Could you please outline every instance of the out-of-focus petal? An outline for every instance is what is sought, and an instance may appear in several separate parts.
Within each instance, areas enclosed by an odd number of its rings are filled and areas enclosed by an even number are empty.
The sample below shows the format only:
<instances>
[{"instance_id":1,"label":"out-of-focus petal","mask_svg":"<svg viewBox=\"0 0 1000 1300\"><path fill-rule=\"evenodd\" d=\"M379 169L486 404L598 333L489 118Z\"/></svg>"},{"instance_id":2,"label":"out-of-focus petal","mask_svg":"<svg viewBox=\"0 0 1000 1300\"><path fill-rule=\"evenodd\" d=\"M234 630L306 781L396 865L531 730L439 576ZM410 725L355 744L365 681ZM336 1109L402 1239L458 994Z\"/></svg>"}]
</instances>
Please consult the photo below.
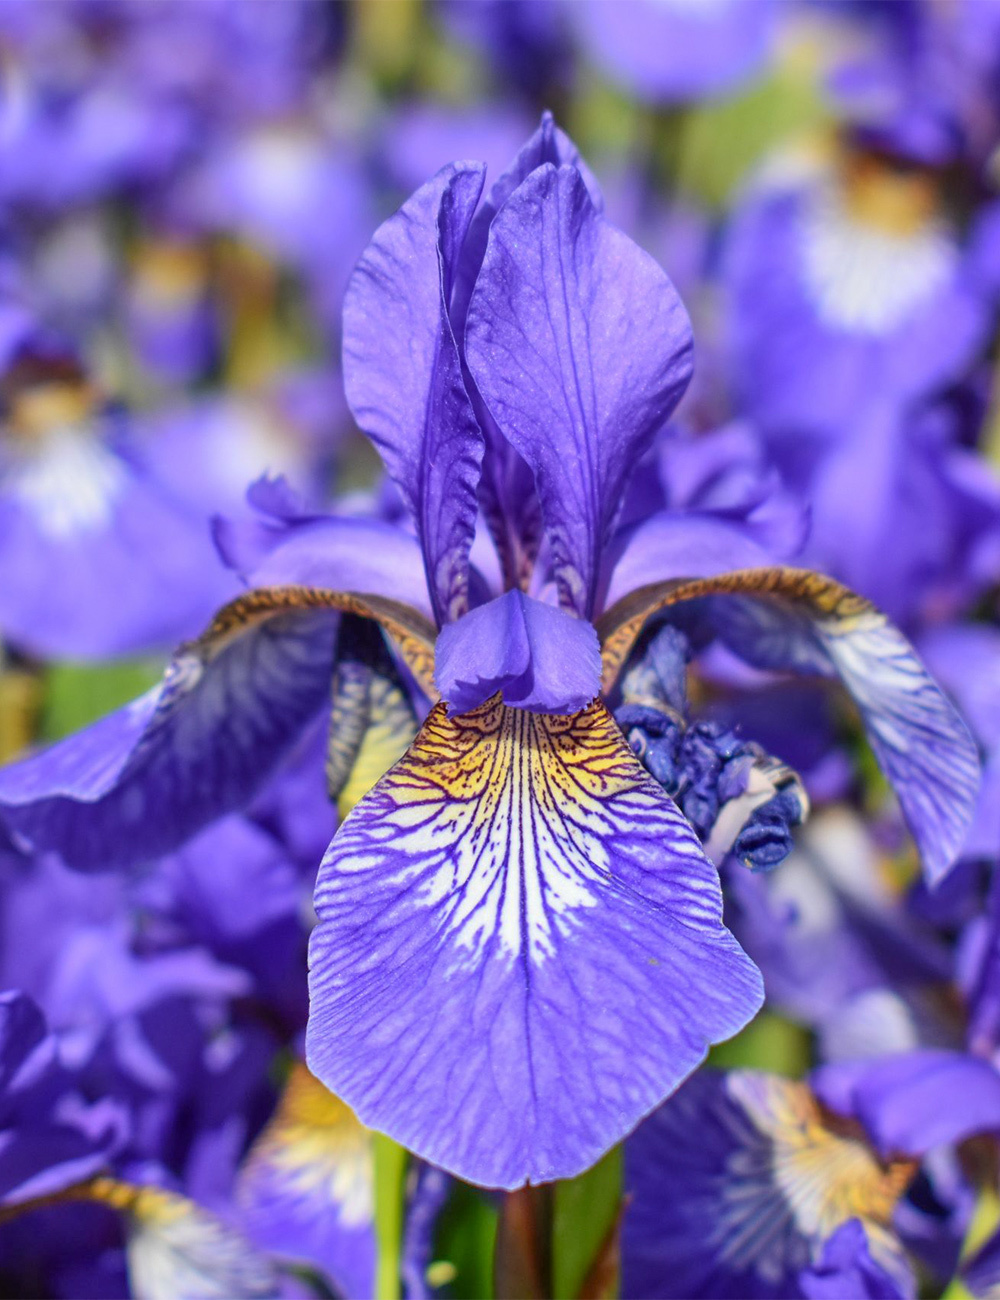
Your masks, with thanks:
<instances>
[{"instance_id":1,"label":"out-of-focus petal","mask_svg":"<svg viewBox=\"0 0 1000 1300\"><path fill-rule=\"evenodd\" d=\"M609 689L645 621L655 612L685 601L713 597L707 615L733 651L760 668L839 676L858 707L878 761L892 783L919 848L930 883L941 880L962 847L975 806L979 780L977 749L962 719L925 669L905 637L871 604L829 578L804 570L776 568L739 571L702 580L653 584L622 599L597 622L604 661L604 690Z\"/></svg>"},{"instance_id":2,"label":"out-of-focus petal","mask_svg":"<svg viewBox=\"0 0 1000 1300\"><path fill-rule=\"evenodd\" d=\"M833 1109L859 1119L881 1152L923 1156L935 1147L962 1140L979 1132L1000 1133L1000 1075L987 1060L941 1049L922 1049L873 1060L821 1066L811 1079L818 1096Z\"/></svg>"},{"instance_id":3,"label":"out-of-focus petal","mask_svg":"<svg viewBox=\"0 0 1000 1300\"><path fill-rule=\"evenodd\" d=\"M534 471L562 603L588 618L595 607L601 549L611 534L628 480L637 461L680 398L691 375L691 324L671 283L656 262L599 214L577 169L546 164L536 170L514 191L492 223L486 255L469 309L466 334L468 364L485 403L503 433Z\"/></svg>"},{"instance_id":4,"label":"out-of-focus petal","mask_svg":"<svg viewBox=\"0 0 1000 1300\"><path fill-rule=\"evenodd\" d=\"M371 437L400 489L415 520L424 555L432 603L440 624L460 615L468 606L468 555L475 527L483 441L462 377L462 366L447 310L459 254L482 188L485 169L481 164L464 163L447 166L379 228L350 280L344 303L344 378L348 400L360 427Z\"/></svg>"},{"instance_id":5,"label":"out-of-focus petal","mask_svg":"<svg viewBox=\"0 0 1000 1300\"><path fill-rule=\"evenodd\" d=\"M820 1259L800 1275L799 1284L808 1300L843 1300L847 1295L859 1300L905 1300L914 1293L912 1287L902 1287L899 1278L886 1270L873 1258L864 1228L859 1219L851 1219L840 1226L826 1243Z\"/></svg>"},{"instance_id":6,"label":"out-of-focus petal","mask_svg":"<svg viewBox=\"0 0 1000 1300\"><path fill-rule=\"evenodd\" d=\"M681 102L724 92L761 69L768 52L774 27L774 8L768 0L716 0L708 4L692 4L679 0L584 0L569 8L588 55L608 74L640 98L657 103Z\"/></svg>"},{"instance_id":7,"label":"out-of-focus petal","mask_svg":"<svg viewBox=\"0 0 1000 1300\"><path fill-rule=\"evenodd\" d=\"M601 666L599 645L592 624L514 590L474 610L441 631L436 648L436 683L452 712L464 713L484 703L499 691L506 704L542 713L573 713L583 708L599 695Z\"/></svg>"},{"instance_id":8,"label":"out-of-focus petal","mask_svg":"<svg viewBox=\"0 0 1000 1300\"><path fill-rule=\"evenodd\" d=\"M798 1274L820 1256L825 1241L846 1219L862 1220L874 1258L912 1294L907 1265L889 1226L893 1208L913 1174L909 1163L885 1167L861 1140L836 1133L825 1122L816 1100L806 1084L759 1071L701 1072L636 1131L626 1144L625 1189L630 1198L623 1225L623 1294L630 1297L696 1300L702 1297L749 1296L779 1300L799 1294Z\"/></svg>"},{"instance_id":9,"label":"out-of-focus petal","mask_svg":"<svg viewBox=\"0 0 1000 1300\"><path fill-rule=\"evenodd\" d=\"M241 1233L189 1199L158 1187L133 1185L108 1178L96 1178L79 1196L108 1205L122 1213L126 1223L126 1243L130 1288L137 1300L228 1300L278 1300L282 1291L276 1269Z\"/></svg>"},{"instance_id":10,"label":"out-of-focus petal","mask_svg":"<svg viewBox=\"0 0 1000 1300\"><path fill-rule=\"evenodd\" d=\"M315 900L319 921L310 946L311 1016L306 1040L309 1066L371 1126L386 1131L416 1153L471 1182L507 1187L571 1176L592 1164L702 1060L710 1043L730 1036L754 1014L762 997L757 972L722 925L719 880L688 824L631 753L602 704L571 717L546 717L492 703L470 714L449 719L443 704L434 709L412 748L345 820L321 869Z\"/></svg>"},{"instance_id":11,"label":"out-of-focus petal","mask_svg":"<svg viewBox=\"0 0 1000 1300\"><path fill-rule=\"evenodd\" d=\"M13 455L6 447L0 469L0 616L5 638L26 652L49 657L102 657L162 650L193 634L216 607L239 589L214 553L206 519L197 512L184 508L133 462L113 450L90 431L71 429L42 437L30 454Z\"/></svg>"},{"instance_id":12,"label":"out-of-focus petal","mask_svg":"<svg viewBox=\"0 0 1000 1300\"><path fill-rule=\"evenodd\" d=\"M17 990L0 993L0 1204L9 1205L57 1193L104 1167L113 1132L98 1120L89 1131L84 1107L75 1108L79 1123L72 1122L72 1107L63 1112L62 1105L71 1099L72 1078L60 1067L56 1039L49 1033L43 1015L32 999ZM110 1108L106 1117L114 1123Z\"/></svg>"},{"instance_id":13,"label":"out-of-focus petal","mask_svg":"<svg viewBox=\"0 0 1000 1300\"><path fill-rule=\"evenodd\" d=\"M275 1115L255 1143L240 1171L235 1196L242 1227L256 1245L271 1254L322 1269L345 1297L366 1297L373 1293L376 1248L373 1218L374 1176L371 1136L346 1106L311 1075L304 1065L296 1062Z\"/></svg>"}]
</instances>

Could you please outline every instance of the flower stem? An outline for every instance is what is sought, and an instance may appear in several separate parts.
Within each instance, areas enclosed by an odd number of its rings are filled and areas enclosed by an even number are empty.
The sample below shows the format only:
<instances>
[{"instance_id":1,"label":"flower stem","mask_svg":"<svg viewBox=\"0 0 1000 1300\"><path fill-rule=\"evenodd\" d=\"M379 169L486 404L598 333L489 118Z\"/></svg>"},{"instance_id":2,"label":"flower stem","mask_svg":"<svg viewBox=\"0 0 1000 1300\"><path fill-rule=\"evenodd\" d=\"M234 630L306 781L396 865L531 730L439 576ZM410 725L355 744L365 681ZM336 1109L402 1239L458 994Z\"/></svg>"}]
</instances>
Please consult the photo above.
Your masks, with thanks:
<instances>
[{"instance_id":1,"label":"flower stem","mask_svg":"<svg viewBox=\"0 0 1000 1300\"><path fill-rule=\"evenodd\" d=\"M619 1232L622 1206L622 1148L618 1147L608 1153L593 1167L577 1177L558 1183L555 1188L552 1241L554 1300L611 1300L618 1292Z\"/></svg>"},{"instance_id":2,"label":"flower stem","mask_svg":"<svg viewBox=\"0 0 1000 1300\"><path fill-rule=\"evenodd\" d=\"M373 1133L375 1208L375 1224L378 1254L375 1293L377 1300L399 1300L401 1293L400 1267L404 1212L405 1181L407 1162L407 1151L384 1134Z\"/></svg>"}]
</instances>

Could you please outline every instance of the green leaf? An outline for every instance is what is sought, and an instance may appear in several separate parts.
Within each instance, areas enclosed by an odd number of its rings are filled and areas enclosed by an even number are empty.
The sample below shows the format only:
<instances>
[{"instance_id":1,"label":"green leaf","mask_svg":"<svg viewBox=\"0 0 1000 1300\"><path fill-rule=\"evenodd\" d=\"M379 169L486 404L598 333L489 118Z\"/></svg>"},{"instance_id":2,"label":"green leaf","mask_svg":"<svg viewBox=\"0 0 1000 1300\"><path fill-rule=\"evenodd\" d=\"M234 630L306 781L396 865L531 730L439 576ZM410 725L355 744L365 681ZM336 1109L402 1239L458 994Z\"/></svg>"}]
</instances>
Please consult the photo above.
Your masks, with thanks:
<instances>
[{"instance_id":1,"label":"green leaf","mask_svg":"<svg viewBox=\"0 0 1000 1300\"><path fill-rule=\"evenodd\" d=\"M151 660L129 660L100 664L54 663L45 670L44 700L40 725L41 740L53 741L80 729L145 692L161 678L162 663Z\"/></svg>"},{"instance_id":2,"label":"green leaf","mask_svg":"<svg viewBox=\"0 0 1000 1300\"><path fill-rule=\"evenodd\" d=\"M405 1181L408 1157L407 1151L387 1136L376 1132L373 1136L375 1210L375 1225L377 1245L376 1300L399 1300L401 1293L400 1267L404 1219Z\"/></svg>"},{"instance_id":3,"label":"green leaf","mask_svg":"<svg viewBox=\"0 0 1000 1300\"><path fill-rule=\"evenodd\" d=\"M816 84L813 69L792 64L779 67L774 73L734 96L707 101L692 109L685 120L682 152L677 159L678 185L712 208L724 208L734 192L768 151L781 143L825 124L829 114Z\"/></svg>"},{"instance_id":4,"label":"green leaf","mask_svg":"<svg viewBox=\"0 0 1000 1300\"><path fill-rule=\"evenodd\" d=\"M553 1294L556 1300L577 1300L593 1268L614 1232L621 1208L623 1165L622 1147L613 1149L589 1170L573 1179L563 1180L556 1185L553 1224Z\"/></svg>"},{"instance_id":5,"label":"green leaf","mask_svg":"<svg viewBox=\"0 0 1000 1300\"><path fill-rule=\"evenodd\" d=\"M479 1190L456 1180L451 1195L438 1223L435 1241L435 1265L447 1264L451 1266L452 1277L447 1286L447 1294L459 1300L493 1300L493 1265L498 1219L498 1208Z\"/></svg>"},{"instance_id":6,"label":"green leaf","mask_svg":"<svg viewBox=\"0 0 1000 1300\"><path fill-rule=\"evenodd\" d=\"M811 1066L811 1045L808 1031L773 1012L764 1011L735 1037L714 1047L710 1053L708 1065L722 1069L761 1069L795 1078L801 1077Z\"/></svg>"}]
</instances>

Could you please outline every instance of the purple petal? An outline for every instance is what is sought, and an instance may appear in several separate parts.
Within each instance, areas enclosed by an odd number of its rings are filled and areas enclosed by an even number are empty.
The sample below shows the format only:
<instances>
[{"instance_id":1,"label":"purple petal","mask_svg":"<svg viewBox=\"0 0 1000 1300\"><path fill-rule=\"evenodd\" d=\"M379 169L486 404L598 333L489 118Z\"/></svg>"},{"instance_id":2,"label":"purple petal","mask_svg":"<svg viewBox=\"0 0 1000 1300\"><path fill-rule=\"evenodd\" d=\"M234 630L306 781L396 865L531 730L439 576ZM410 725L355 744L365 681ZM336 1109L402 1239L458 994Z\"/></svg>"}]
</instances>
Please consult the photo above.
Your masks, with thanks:
<instances>
[{"instance_id":1,"label":"purple petal","mask_svg":"<svg viewBox=\"0 0 1000 1300\"><path fill-rule=\"evenodd\" d=\"M47 1034L47 1028L41 1011L32 999L17 989L0 992L0 1097L6 1099L9 1095L31 1087L56 1063L56 1043Z\"/></svg>"},{"instance_id":2,"label":"purple petal","mask_svg":"<svg viewBox=\"0 0 1000 1300\"><path fill-rule=\"evenodd\" d=\"M256 1245L271 1254L322 1269L344 1296L361 1297L372 1295L376 1250L373 1220L374 1174L370 1133L359 1123L350 1110L311 1075L304 1065L296 1063L274 1117L254 1144L240 1172L235 1194L242 1228Z\"/></svg>"},{"instance_id":3,"label":"purple petal","mask_svg":"<svg viewBox=\"0 0 1000 1300\"><path fill-rule=\"evenodd\" d=\"M493 184L472 219L460 259L455 283L453 316L458 326L463 326L471 297L486 253L490 228L496 215L514 192L532 173L545 164L574 167L580 174L596 210L602 213L604 204L600 186L570 137L557 126L552 114L546 110L542 115L538 128L521 148L511 164Z\"/></svg>"},{"instance_id":4,"label":"purple petal","mask_svg":"<svg viewBox=\"0 0 1000 1300\"><path fill-rule=\"evenodd\" d=\"M251 587L297 585L377 595L406 603L430 617L432 613L419 543L410 533L379 520L329 517L290 520L216 521L216 540L229 563L245 576Z\"/></svg>"},{"instance_id":5,"label":"purple petal","mask_svg":"<svg viewBox=\"0 0 1000 1300\"><path fill-rule=\"evenodd\" d=\"M402 1248L401 1273L407 1300L432 1300L438 1292L427 1279L428 1271L435 1258L435 1243L439 1218L446 1205L453 1185L450 1177L443 1171L423 1162L418 1162L406 1208L406 1222Z\"/></svg>"},{"instance_id":6,"label":"purple petal","mask_svg":"<svg viewBox=\"0 0 1000 1300\"><path fill-rule=\"evenodd\" d=\"M219 604L235 595L239 587L215 556L205 517L181 507L146 474L90 434L74 432L43 440L36 455L6 464L0 494L0 618L8 641L41 657L105 657L167 648L194 634Z\"/></svg>"},{"instance_id":7,"label":"purple petal","mask_svg":"<svg viewBox=\"0 0 1000 1300\"><path fill-rule=\"evenodd\" d=\"M336 645L337 614L318 609L301 615L287 614L263 621L220 648L196 643L180 651L169 666L162 685L104 720L36 755L0 771L0 811L7 828L39 851L54 848L70 866L89 871L128 866L171 850L210 821L245 804L263 784L328 698Z\"/></svg>"},{"instance_id":8,"label":"purple petal","mask_svg":"<svg viewBox=\"0 0 1000 1300\"><path fill-rule=\"evenodd\" d=\"M30 998L16 990L0 993L0 1204L56 1192L98 1171L107 1161L108 1136L97 1126L92 1135L59 1115L59 1104L66 1100L71 1078L59 1066L56 1040L50 1035L40 1010Z\"/></svg>"},{"instance_id":9,"label":"purple petal","mask_svg":"<svg viewBox=\"0 0 1000 1300\"><path fill-rule=\"evenodd\" d=\"M506 587L525 586L538 554L542 532L539 506L531 469L498 428L474 384L469 391L487 444L479 492L484 514L501 558ZM604 210L600 188L571 139L557 127L551 113L545 112L536 131L520 150L510 166L493 185L472 220L459 265L452 310L457 332L462 336L472 293L486 252L490 226L501 207L520 184L539 167L547 163L572 166L579 170L597 211Z\"/></svg>"},{"instance_id":10,"label":"purple petal","mask_svg":"<svg viewBox=\"0 0 1000 1300\"><path fill-rule=\"evenodd\" d=\"M773 564L778 557L764 547L745 524L719 518L708 513L682 513L666 509L632 528L622 530L608 546L604 559L607 575L607 592L601 603L608 607L633 591L652 583L674 578L711 576L735 569Z\"/></svg>"},{"instance_id":11,"label":"purple petal","mask_svg":"<svg viewBox=\"0 0 1000 1300\"><path fill-rule=\"evenodd\" d=\"M446 310L459 253L483 185L484 166L470 163L447 166L379 228L350 280L344 302L344 378L349 404L361 428L371 437L401 490L416 523L423 550L432 603L440 624L463 613L468 603L468 555L475 527L483 441L462 377L461 362Z\"/></svg>"},{"instance_id":12,"label":"purple petal","mask_svg":"<svg viewBox=\"0 0 1000 1300\"><path fill-rule=\"evenodd\" d=\"M723 1074L702 1070L637 1130L625 1147L625 1190L629 1198L622 1231L624 1296L697 1300L701 1297L750 1297L779 1300L798 1295L798 1276L819 1253L825 1240L848 1218L861 1218L878 1264L904 1279L908 1271L898 1242L889 1229L890 1215L911 1174L909 1165L883 1167L864 1142L829 1129L815 1099L806 1084L759 1071L741 1070Z\"/></svg>"},{"instance_id":13,"label":"purple petal","mask_svg":"<svg viewBox=\"0 0 1000 1300\"><path fill-rule=\"evenodd\" d=\"M738 571L699 581L652 584L622 599L597 622L604 662L604 690L609 689L643 625L654 612L685 601L709 597L707 614L716 629L739 656L759 668L838 676L859 708L874 753L894 788L922 856L929 882L940 882L962 848L975 807L979 781L979 761L976 747L961 717L924 668L909 642L874 606L831 579L806 570L773 568Z\"/></svg>"},{"instance_id":14,"label":"purple petal","mask_svg":"<svg viewBox=\"0 0 1000 1300\"><path fill-rule=\"evenodd\" d=\"M557 608L529 597L517 589L475 609L441 631L436 645L436 683L452 712L463 713L478 707L500 690L505 703L536 712L561 714L578 712L598 696L600 685L600 648L592 625Z\"/></svg>"},{"instance_id":15,"label":"purple petal","mask_svg":"<svg viewBox=\"0 0 1000 1300\"><path fill-rule=\"evenodd\" d=\"M226 606L203 636L177 653L160 687L95 726L0 772L0 815L8 831L37 851L55 849L67 864L87 871L129 866L177 847L211 820L245 805L260 789L329 700L340 611L374 619L390 634L416 680L433 695L433 628L418 612L391 601L309 588L289 587L255 590Z\"/></svg>"},{"instance_id":16,"label":"purple petal","mask_svg":"<svg viewBox=\"0 0 1000 1300\"><path fill-rule=\"evenodd\" d=\"M982 782L975 816L963 849L963 857L993 858L1000 843L1000 697L996 689L996 669L1000 659L1000 630L983 624L949 625L929 629L920 639L919 648L931 671L954 698L985 752Z\"/></svg>"},{"instance_id":17,"label":"purple petal","mask_svg":"<svg viewBox=\"0 0 1000 1300\"><path fill-rule=\"evenodd\" d=\"M75 1127L44 1121L0 1133L0 1203L17 1203L63 1191L75 1183L96 1173L107 1164L108 1154Z\"/></svg>"},{"instance_id":18,"label":"purple petal","mask_svg":"<svg viewBox=\"0 0 1000 1300\"><path fill-rule=\"evenodd\" d=\"M914 1295L914 1287L902 1286L899 1278L885 1269L873 1258L863 1224L857 1219L851 1219L841 1225L826 1242L820 1259L800 1275L799 1284L808 1300L842 1300L848 1296L861 1300L906 1300Z\"/></svg>"},{"instance_id":19,"label":"purple petal","mask_svg":"<svg viewBox=\"0 0 1000 1300\"><path fill-rule=\"evenodd\" d=\"M757 72L765 62L774 26L774 7L766 0L716 0L708 5L658 0L584 0L570 8L586 52L598 67L641 99L659 103L690 100L723 92Z\"/></svg>"},{"instance_id":20,"label":"purple petal","mask_svg":"<svg viewBox=\"0 0 1000 1300\"><path fill-rule=\"evenodd\" d=\"M682 395L691 373L691 333L687 316L668 278L652 259L598 214L577 169L547 164L533 172L509 198L493 222L486 255L469 311L466 340L469 367L487 407L506 437L534 471L563 604L588 618L594 608L601 550L610 535L631 470Z\"/></svg>"},{"instance_id":21,"label":"purple petal","mask_svg":"<svg viewBox=\"0 0 1000 1300\"><path fill-rule=\"evenodd\" d=\"M961 1141L975 1134L1000 1132L1000 1075L987 1061L947 1050L925 1049L867 1061L819 1067L811 1080L818 1095L831 1108L859 1119L881 1151L921 1156L938 1146Z\"/></svg>"},{"instance_id":22,"label":"purple petal","mask_svg":"<svg viewBox=\"0 0 1000 1300\"><path fill-rule=\"evenodd\" d=\"M571 1176L591 1165L702 1060L709 1043L730 1036L754 1014L762 998L757 972L722 925L719 880L683 817L639 764L601 703L572 718L545 717L495 703L453 720L437 705L408 754L347 817L321 868L315 901L319 919L310 946L311 1016L306 1038L310 1067L371 1126L385 1131L421 1156L471 1182L507 1187Z\"/></svg>"}]
</instances>

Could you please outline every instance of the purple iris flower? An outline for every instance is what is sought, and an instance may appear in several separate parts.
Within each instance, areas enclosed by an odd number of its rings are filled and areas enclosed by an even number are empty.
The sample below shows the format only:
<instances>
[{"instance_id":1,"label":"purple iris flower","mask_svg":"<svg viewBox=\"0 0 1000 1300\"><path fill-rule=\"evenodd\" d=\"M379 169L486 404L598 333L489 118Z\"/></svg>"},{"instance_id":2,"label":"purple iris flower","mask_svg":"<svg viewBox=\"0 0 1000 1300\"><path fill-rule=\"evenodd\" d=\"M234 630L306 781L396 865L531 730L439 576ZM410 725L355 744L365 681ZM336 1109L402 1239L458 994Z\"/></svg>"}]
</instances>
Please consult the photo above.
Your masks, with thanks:
<instances>
[{"instance_id":1,"label":"purple iris flower","mask_svg":"<svg viewBox=\"0 0 1000 1300\"><path fill-rule=\"evenodd\" d=\"M191 633L235 585L213 551L206 513L181 498L152 473L126 414L102 399L72 351L24 316L0 363L4 425L0 454L0 619L5 639L22 651L44 657L102 657L160 649Z\"/></svg>"},{"instance_id":2,"label":"purple iris flower","mask_svg":"<svg viewBox=\"0 0 1000 1300\"><path fill-rule=\"evenodd\" d=\"M622 1246L624 1296L690 1299L705 1297L775 1298L868 1295L901 1300L916 1293L903 1247L891 1226L892 1212L915 1170L911 1161L883 1162L862 1137L829 1121L808 1084L757 1071L705 1072L700 1072L637 1129L625 1147L625 1187L630 1199L624 1216ZM857 1290L844 1284L859 1275L865 1284Z\"/></svg>"},{"instance_id":3,"label":"purple iris flower","mask_svg":"<svg viewBox=\"0 0 1000 1300\"><path fill-rule=\"evenodd\" d=\"M897 630L866 602L818 574L771 565L769 551L736 524L663 512L617 527L629 478L682 394L691 370L691 328L673 286L654 261L604 218L594 180L549 116L482 202L483 166L458 162L443 169L379 229L350 281L344 309L344 381L355 418L379 450L412 518L414 533L377 520L303 517L243 536L251 592L224 609L206 633L177 654L161 687L87 731L0 776L5 823L19 842L57 849L71 865L98 870L163 852L224 811L246 804L323 712L332 711L328 768L336 792L354 783L353 803L320 868L310 958L309 1067L367 1123L470 1182L510 1187L572 1175L591 1164L679 1084L713 1044L737 1031L761 1005L759 974L722 923L719 878L692 825L631 750L605 704L649 618L683 611L755 666L839 676L855 698L881 763L895 785L932 881L944 876L963 837L977 787L976 753L963 725ZM469 564L489 549L479 510L492 537L492 565Z\"/></svg>"},{"instance_id":4,"label":"purple iris flower","mask_svg":"<svg viewBox=\"0 0 1000 1300\"><path fill-rule=\"evenodd\" d=\"M755 185L735 211L729 232L722 277L728 301L727 342L732 384L739 408L758 422L769 437L786 439L786 459L806 457L851 430L855 439L871 438L902 408L961 379L987 338L994 292L980 265L991 237L984 219L966 232L945 207L941 174L848 146L822 171Z\"/></svg>"}]
</instances>

